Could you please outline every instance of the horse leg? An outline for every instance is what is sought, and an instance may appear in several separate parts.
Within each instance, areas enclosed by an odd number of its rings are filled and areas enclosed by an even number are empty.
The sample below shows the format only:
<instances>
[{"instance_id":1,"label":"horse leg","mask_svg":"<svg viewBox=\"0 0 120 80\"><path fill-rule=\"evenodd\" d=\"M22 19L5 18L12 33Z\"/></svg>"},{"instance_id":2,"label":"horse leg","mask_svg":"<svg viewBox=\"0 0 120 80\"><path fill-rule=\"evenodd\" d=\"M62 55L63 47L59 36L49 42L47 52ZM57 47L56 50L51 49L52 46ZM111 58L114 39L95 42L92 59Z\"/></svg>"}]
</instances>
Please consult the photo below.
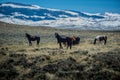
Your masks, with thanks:
<instances>
[{"instance_id":1,"label":"horse leg","mask_svg":"<svg viewBox=\"0 0 120 80\"><path fill-rule=\"evenodd\" d=\"M69 41L67 41L67 50L69 46Z\"/></svg>"},{"instance_id":2,"label":"horse leg","mask_svg":"<svg viewBox=\"0 0 120 80\"><path fill-rule=\"evenodd\" d=\"M105 46L107 41L105 40L104 40L104 44Z\"/></svg>"},{"instance_id":3,"label":"horse leg","mask_svg":"<svg viewBox=\"0 0 120 80\"><path fill-rule=\"evenodd\" d=\"M104 45L106 45L107 41L107 37L105 37L104 41Z\"/></svg>"},{"instance_id":4,"label":"horse leg","mask_svg":"<svg viewBox=\"0 0 120 80\"><path fill-rule=\"evenodd\" d=\"M67 46L67 50L69 46L69 45L68 43Z\"/></svg>"},{"instance_id":5,"label":"horse leg","mask_svg":"<svg viewBox=\"0 0 120 80\"><path fill-rule=\"evenodd\" d=\"M72 44L70 44L70 50L72 48Z\"/></svg>"},{"instance_id":6,"label":"horse leg","mask_svg":"<svg viewBox=\"0 0 120 80\"><path fill-rule=\"evenodd\" d=\"M97 39L94 40L94 46L96 43Z\"/></svg>"},{"instance_id":7,"label":"horse leg","mask_svg":"<svg viewBox=\"0 0 120 80\"><path fill-rule=\"evenodd\" d=\"M39 46L40 40L39 38L37 41L37 46Z\"/></svg>"},{"instance_id":8,"label":"horse leg","mask_svg":"<svg viewBox=\"0 0 120 80\"><path fill-rule=\"evenodd\" d=\"M72 47L73 41L70 41L70 45L69 43L70 46L70 50Z\"/></svg>"},{"instance_id":9,"label":"horse leg","mask_svg":"<svg viewBox=\"0 0 120 80\"><path fill-rule=\"evenodd\" d=\"M73 42L69 41L67 43L67 50L69 46L71 50L72 46L72 43Z\"/></svg>"},{"instance_id":10,"label":"horse leg","mask_svg":"<svg viewBox=\"0 0 120 80\"><path fill-rule=\"evenodd\" d=\"M32 42L30 40L29 42L29 46L32 46Z\"/></svg>"},{"instance_id":11,"label":"horse leg","mask_svg":"<svg viewBox=\"0 0 120 80\"><path fill-rule=\"evenodd\" d=\"M39 41L37 39L37 46L39 46Z\"/></svg>"},{"instance_id":12,"label":"horse leg","mask_svg":"<svg viewBox=\"0 0 120 80\"><path fill-rule=\"evenodd\" d=\"M61 50L63 48L61 42L59 44Z\"/></svg>"}]
</instances>

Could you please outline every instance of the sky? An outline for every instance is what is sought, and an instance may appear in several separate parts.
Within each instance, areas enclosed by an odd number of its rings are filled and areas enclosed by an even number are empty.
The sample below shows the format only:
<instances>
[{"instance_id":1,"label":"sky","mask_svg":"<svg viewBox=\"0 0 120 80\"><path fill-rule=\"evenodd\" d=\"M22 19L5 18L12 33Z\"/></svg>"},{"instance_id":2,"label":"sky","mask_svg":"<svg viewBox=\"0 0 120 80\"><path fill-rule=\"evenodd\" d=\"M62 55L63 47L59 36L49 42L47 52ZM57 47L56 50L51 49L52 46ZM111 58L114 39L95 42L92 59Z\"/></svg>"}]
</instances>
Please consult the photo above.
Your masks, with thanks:
<instances>
[{"instance_id":1,"label":"sky","mask_svg":"<svg viewBox=\"0 0 120 80\"><path fill-rule=\"evenodd\" d=\"M116 13L120 13L120 0L0 0L0 3L7 2L11 2L20 3L27 4L38 5L42 7L49 8L59 9L64 10L73 10L82 12L95 13L103 13L107 12Z\"/></svg>"}]
</instances>

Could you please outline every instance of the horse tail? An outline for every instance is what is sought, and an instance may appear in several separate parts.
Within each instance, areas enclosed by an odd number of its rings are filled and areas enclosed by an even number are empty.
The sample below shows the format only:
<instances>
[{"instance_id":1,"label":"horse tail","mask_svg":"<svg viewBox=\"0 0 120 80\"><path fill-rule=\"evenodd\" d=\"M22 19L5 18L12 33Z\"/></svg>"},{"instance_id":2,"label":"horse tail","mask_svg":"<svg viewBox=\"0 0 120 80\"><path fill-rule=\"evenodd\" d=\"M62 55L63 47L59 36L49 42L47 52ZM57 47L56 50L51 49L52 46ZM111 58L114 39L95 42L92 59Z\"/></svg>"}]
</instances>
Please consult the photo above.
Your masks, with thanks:
<instances>
[{"instance_id":1,"label":"horse tail","mask_svg":"<svg viewBox=\"0 0 120 80\"><path fill-rule=\"evenodd\" d=\"M94 46L96 44L96 40L98 39L94 39Z\"/></svg>"}]
</instances>

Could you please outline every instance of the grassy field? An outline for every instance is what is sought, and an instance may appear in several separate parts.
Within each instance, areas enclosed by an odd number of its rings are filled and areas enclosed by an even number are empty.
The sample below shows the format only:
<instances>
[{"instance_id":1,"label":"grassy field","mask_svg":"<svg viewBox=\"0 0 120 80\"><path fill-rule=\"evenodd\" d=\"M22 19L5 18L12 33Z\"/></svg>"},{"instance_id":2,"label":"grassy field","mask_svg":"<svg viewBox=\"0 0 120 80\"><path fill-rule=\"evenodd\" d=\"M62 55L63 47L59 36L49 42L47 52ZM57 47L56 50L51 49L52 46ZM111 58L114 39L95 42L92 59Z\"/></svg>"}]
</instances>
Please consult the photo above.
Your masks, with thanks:
<instances>
[{"instance_id":1,"label":"grassy field","mask_svg":"<svg viewBox=\"0 0 120 80\"><path fill-rule=\"evenodd\" d=\"M0 80L62 80L60 79L67 80L118 80L120 77L120 31L96 31L78 30L58 29L46 27L45 27L23 26L19 25L8 24L0 22ZM56 39L54 35L55 31L56 32L62 35L73 36L71 35L79 36L80 38L80 44L75 46L73 46L71 50L64 47L64 49L59 49ZM25 36L25 32L35 35L39 33L40 33L41 38L40 45L39 47L36 46L36 42L33 42L33 46L28 46L28 42ZM104 45L99 43L95 45L93 45L94 38L98 35L107 35L108 37L108 41L106 45Z\"/></svg>"}]
</instances>

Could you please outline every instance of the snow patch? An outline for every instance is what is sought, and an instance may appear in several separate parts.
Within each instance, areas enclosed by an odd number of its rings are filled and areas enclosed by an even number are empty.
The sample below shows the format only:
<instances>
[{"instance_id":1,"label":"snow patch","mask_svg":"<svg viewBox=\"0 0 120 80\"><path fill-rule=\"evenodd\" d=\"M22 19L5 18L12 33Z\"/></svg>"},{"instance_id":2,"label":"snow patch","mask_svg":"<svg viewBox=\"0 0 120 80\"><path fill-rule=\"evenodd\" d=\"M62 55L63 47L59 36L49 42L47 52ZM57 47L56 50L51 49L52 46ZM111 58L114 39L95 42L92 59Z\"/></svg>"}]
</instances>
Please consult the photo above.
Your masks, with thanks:
<instances>
[{"instance_id":1,"label":"snow patch","mask_svg":"<svg viewBox=\"0 0 120 80\"><path fill-rule=\"evenodd\" d=\"M77 15L78 17L78 13L70 11L63 11L65 12L73 15Z\"/></svg>"},{"instance_id":2,"label":"snow patch","mask_svg":"<svg viewBox=\"0 0 120 80\"><path fill-rule=\"evenodd\" d=\"M29 16L22 14L18 13L20 12L16 12L12 14L15 16L22 16L26 18L29 18Z\"/></svg>"},{"instance_id":3,"label":"snow patch","mask_svg":"<svg viewBox=\"0 0 120 80\"><path fill-rule=\"evenodd\" d=\"M83 12L84 14L92 16L94 15L98 16L102 16L101 15L100 13L91 13Z\"/></svg>"},{"instance_id":4,"label":"snow patch","mask_svg":"<svg viewBox=\"0 0 120 80\"><path fill-rule=\"evenodd\" d=\"M34 18L40 18L44 19L46 17L44 16L40 16L34 15L29 17Z\"/></svg>"}]
</instances>

